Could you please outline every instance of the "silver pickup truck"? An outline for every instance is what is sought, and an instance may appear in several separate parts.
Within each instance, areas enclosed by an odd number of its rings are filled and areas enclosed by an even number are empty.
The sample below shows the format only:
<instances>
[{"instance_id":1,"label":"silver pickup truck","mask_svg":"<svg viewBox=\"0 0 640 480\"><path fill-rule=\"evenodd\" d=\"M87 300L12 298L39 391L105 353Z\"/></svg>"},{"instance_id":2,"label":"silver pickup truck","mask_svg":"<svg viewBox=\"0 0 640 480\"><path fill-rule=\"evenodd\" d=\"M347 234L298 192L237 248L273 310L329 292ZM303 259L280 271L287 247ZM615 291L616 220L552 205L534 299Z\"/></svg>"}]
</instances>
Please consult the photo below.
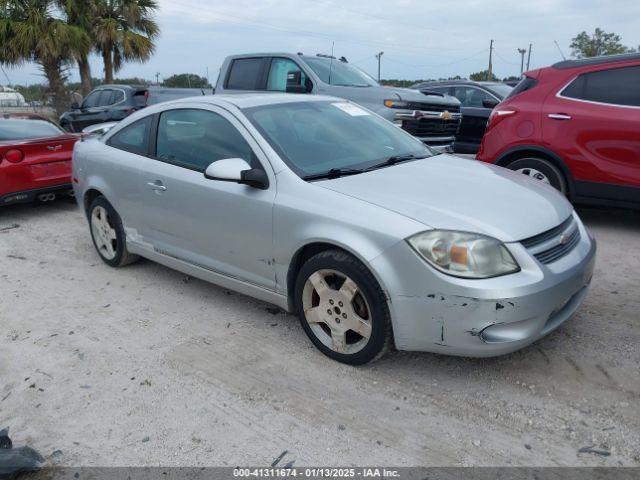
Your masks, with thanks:
<instances>
[{"instance_id":1,"label":"silver pickup truck","mask_svg":"<svg viewBox=\"0 0 640 480\"><path fill-rule=\"evenodd\" d=\"M344 57L338 59L324 55L311 56L302 54L274 53L260 53L228 56L222 65L215 89L217 94L275 91L294 93L330 95L352 101L365 107L393 122L435 149L450 152L461 121L460 103L456 98L435 92L431 94L409 89L384 87L363 71L348 63Z\"/></svg>"}]
</instances>

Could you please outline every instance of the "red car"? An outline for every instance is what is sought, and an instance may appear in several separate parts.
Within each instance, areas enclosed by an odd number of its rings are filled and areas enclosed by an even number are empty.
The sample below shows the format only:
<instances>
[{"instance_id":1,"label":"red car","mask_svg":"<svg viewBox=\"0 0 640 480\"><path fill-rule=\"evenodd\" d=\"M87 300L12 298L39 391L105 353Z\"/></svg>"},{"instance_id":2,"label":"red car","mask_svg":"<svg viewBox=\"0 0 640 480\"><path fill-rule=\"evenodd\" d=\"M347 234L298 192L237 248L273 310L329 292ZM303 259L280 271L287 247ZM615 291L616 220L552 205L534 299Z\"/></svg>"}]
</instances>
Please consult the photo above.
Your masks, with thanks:
<instances>
[{"instance_id":1,"label":"red car","mask_svg":"<svg viewBox=\"0 0 640 480\"><path fill-rule=\"evenodd\" d=\"M71 162L73 147L79 136L67 133L53 123L43 118L32 115L0 115L0 206L37 200L44 201L53 200L58 193L68 194L72 192L71 181Z\"/></svg>"},{"instance_id":2,"label":"red car","mask_svg":"<svg viewBox=\"0 0 640 480\"><path fill-rule=\"evenodd\" d=\"M477 158L483 161L507 167L551 184L575 202L640 207L640 54L625 54L612 56L564 61L549 67L529 72L506 99L493 110Z\"/></svg>"}]
</instances>

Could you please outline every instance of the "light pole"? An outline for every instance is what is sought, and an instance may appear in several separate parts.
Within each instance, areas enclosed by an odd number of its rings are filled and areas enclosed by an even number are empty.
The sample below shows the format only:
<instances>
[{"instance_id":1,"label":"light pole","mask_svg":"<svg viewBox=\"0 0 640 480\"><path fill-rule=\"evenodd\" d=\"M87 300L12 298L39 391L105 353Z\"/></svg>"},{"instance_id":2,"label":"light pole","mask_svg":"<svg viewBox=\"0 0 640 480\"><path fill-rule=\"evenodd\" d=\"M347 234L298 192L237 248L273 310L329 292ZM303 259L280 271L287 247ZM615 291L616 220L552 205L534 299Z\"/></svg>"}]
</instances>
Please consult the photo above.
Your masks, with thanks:
<instances>
[{"instance_id":1,"label":"light pole","mask_svg":"<svg viewBox=\"0 0 640 480\"><path fill-rule=\"evenodd\" d=\"M518 48L518 51L521 56L521 76L520 74L521 78L524 72L524 56L527 52L527 50L525 49Z\"/></svg>"},{"instance_id":2,"label":"light pole","mask_svg":"<svg viewBox=\"0 0 640 480\"><path fill-rule=\"evenodd\" d=\"M381 58L384 53L383 51L382 51L375 55L375 56L378 62L378 73L377 78L378 82L380 81L381 73Z\"/></svg>"}]
</instances>

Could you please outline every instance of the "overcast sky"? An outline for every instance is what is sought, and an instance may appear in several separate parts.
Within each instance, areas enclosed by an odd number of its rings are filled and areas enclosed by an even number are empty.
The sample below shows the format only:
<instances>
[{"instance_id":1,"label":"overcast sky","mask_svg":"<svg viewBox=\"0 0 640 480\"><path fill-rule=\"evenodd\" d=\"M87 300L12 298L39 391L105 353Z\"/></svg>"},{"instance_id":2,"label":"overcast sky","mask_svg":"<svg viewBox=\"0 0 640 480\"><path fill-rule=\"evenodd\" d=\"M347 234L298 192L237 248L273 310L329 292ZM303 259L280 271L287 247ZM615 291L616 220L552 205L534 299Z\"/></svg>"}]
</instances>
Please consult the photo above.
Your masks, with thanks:
<instances>
[{"instance_id":1,"label":"overcast sky","mask_svg":"<svg viewBox=\"0 0 640 480\"><path fill-rule=\"evenodd\" d=\"M330 53L333 41L335 56L343 56L375 76L377 65L374 55L382 50L382 77L412 79L463 76L487 68L490 39L495 39L494 71L500 78L519 74L521 60L516 48L526 48L532 42L531 69L544 66L562 59L554 41L558 42L565 55L570 56L570 39L582 30L592 31L597 27L618 33L626 46L640 46L640 2L636 0L531 0L527 1L469 0L443 1L424 0L368 1L338 0L234 0L230 2L199 0L159 0L160 7L157 18L161 31L154 57L145 64L127 64L116 76L154 79L157 72L161 79L176 73L192 72L205 76L208 68L211 83L215 82L223 58L228 54L270 51L316 53ZM16 69L5 69L12 83L36 83L43 81L36 66L31 65ZM103 76L101 61L97 57L92 60L93 76ZM77 68L70 71L72 80L78 80ZM0 84L7 83L3 75Z\"/></svg>"}]
</instances>

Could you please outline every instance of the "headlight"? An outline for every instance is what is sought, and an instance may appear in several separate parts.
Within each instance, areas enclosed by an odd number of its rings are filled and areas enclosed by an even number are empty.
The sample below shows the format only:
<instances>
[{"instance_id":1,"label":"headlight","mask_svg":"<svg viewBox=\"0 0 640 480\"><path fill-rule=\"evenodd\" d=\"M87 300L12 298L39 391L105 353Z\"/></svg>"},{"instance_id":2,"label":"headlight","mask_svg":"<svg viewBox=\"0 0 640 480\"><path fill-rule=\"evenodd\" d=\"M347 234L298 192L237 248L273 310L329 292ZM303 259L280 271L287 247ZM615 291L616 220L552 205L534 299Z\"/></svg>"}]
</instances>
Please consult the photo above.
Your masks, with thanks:
<instances>
[{"instance_id":1,"label":"headlight","mask_svg":"<svg viewBox=\"0 0 640 480\"><path fill-rule=\"evenodd\" d=\"M499 241L493 238L478 234L462 232L439 230L433 230L414 235L406 241L429 263L437 269L446 274L458 277L479 279L503 275L520 271L519 265L504 245Z\"/></svg>"},{"instance_id":2,"label":"headlight","mask_svg":"<svg viewBox=\"0 0 640 480\"><path fill-rule=\"evenodd\" d=\"M387 99L389 100L384 100L384 105L389 108L405 109L409 108L409 103L404 101L393 100Z\"/></svg>"}]
</instances>

